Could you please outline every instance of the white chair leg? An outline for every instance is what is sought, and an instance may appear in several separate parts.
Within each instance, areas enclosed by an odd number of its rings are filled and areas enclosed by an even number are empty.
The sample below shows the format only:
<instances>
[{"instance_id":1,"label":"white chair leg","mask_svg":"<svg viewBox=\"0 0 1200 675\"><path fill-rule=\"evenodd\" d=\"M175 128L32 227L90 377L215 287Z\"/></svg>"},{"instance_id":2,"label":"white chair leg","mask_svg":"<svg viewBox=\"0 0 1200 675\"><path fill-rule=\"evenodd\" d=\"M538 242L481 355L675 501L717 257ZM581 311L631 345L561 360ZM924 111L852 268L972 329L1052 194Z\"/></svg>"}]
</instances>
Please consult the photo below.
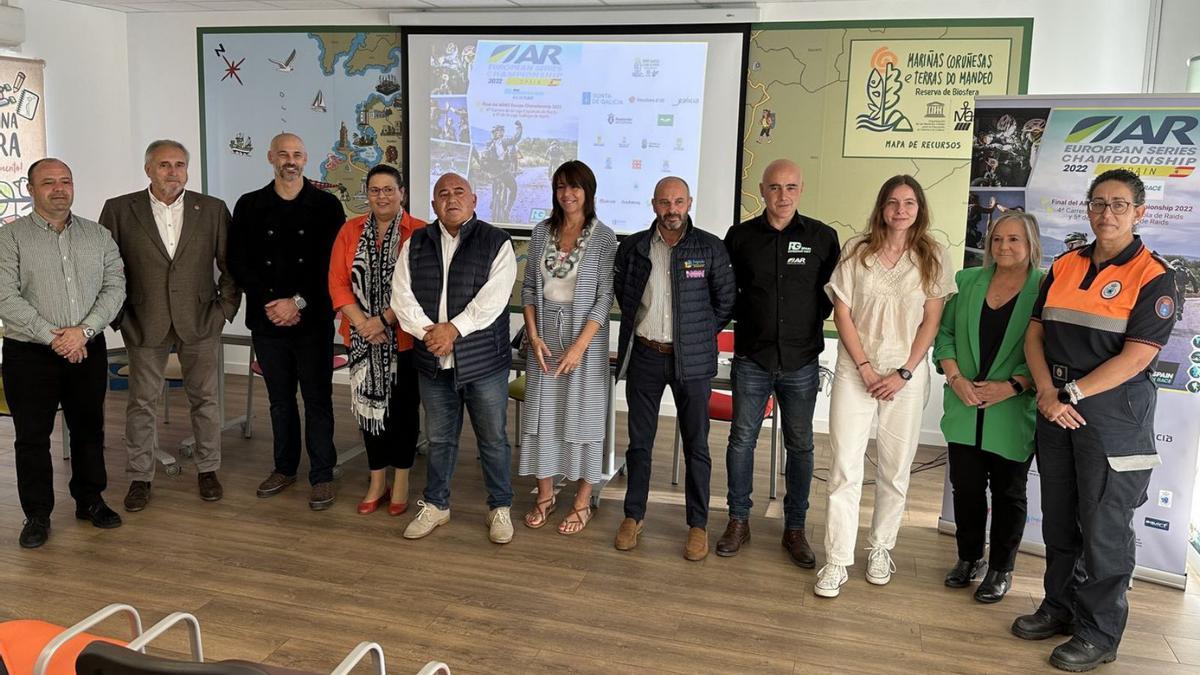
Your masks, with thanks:
<instances>
[{"instance_id":1,"label":"white chair leg","mask_svg":"<svg viewBox=\"0 0 1200 675\"><path fill-rule=\"evenodd\" d=\"M514 445L515 449L520 449L521 443L521 410L522 402L519 400L515 400L516 405L515 410L516 414L515 421L515 433L516 439Z\"/></svg>"},{"instance_id":2,"label":"white chair leg","mask_svg":"<svg viewBox=\"0 0 1200 675\"><path fill-rule=\"evenodd\" d=\"M679 428L678 420L677 419L674 437L674 448L672 464L672 478L671 482L674 487L679 484L680 462L681 440L681 434Z\"/></svg>"},{"instance_id":3,"label":"white chair leg","mask_svg":"<svg viewBox=\"0 0 1200 675\"><path fill-rule=\"evenodd\" d=\"M778 438L779 475L786 475L786 447L782 437L782 433L779 428L780 414L778 406L773 410L772 423L772 431L773 447L776 447L776 443Z\"/></svg>"},{"instance_id":4,"label":"white chair leg","mask_svg":"<svg viewBox=\"0 0 1200 675\"><path fill-rule=\"evenodd\" d=\"M779 406L777 400L776 406L770 413L770 498L774 498L779 495L779 477L785 470L784 464L787 460L782 453L775 449L779 442ZM779 464L779 471L775 471L775 464Z\"/></svg>"},{"instance_id":5,"label":"white chair leg","mask_svg":"<svg viewBox=\"0 0 1200 675\"><path fill-rule=\"evenodd\" d=\"M61 431L63 451L63 461L69 461L71 457L70 436L69 430L66 421L65 414L62 414Z\"/></svg>"}]
</instances>

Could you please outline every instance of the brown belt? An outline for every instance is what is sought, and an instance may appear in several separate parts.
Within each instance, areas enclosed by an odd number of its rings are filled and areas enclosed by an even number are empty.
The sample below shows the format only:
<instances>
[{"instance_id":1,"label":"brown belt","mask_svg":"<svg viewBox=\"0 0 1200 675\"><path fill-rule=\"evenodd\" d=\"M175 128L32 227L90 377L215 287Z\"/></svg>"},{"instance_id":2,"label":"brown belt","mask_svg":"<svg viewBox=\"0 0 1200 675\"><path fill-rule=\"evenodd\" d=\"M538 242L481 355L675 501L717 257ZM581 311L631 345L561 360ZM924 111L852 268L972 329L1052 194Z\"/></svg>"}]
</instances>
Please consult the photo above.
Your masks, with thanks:
<instances>
[{"instance_id":1,"label":"brown belt","mask_svg":"<svg viewBox=\"0 0 1200 675\"><path fill-rule=\"evenodd\" d=\"M673 354L673 347L671 343L663 343L651 340L641 336L637 336L637 341L641 344L656 352L663 354Z\"/></svg>"}]
</instances>

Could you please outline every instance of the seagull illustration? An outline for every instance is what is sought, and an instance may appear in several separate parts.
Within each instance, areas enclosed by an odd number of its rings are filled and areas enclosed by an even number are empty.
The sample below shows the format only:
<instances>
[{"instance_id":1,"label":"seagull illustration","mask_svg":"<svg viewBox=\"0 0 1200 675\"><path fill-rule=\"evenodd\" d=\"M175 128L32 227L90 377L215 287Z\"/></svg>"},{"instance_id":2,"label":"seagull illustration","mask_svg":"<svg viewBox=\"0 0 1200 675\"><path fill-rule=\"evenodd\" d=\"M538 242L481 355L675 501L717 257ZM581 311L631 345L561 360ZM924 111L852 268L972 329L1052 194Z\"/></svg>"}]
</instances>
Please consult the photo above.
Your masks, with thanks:
<instances>
[{"instance_id":1,"label":"seagull illustration","mask_svg":"<svg viewBox=\"0 0 1200 675\"><path fill-rule=\"evenodd\" d=\"M272 59L267 59L276 66L278 71L285 72L290 72L294 70L293 63L296 55L296 51L294 48L285 61L281 63Z\"/></svg>"}]
</instances>

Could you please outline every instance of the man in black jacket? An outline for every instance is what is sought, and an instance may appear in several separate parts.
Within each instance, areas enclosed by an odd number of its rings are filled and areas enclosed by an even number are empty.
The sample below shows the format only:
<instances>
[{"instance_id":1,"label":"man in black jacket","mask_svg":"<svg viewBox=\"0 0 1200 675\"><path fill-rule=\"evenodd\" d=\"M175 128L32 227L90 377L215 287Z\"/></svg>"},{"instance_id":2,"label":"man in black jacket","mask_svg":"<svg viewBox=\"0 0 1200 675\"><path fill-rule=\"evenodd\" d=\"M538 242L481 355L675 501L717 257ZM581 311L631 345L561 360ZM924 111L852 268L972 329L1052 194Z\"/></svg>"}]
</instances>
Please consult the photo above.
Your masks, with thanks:
<instances>
[{"instance_id":1,"label":"man in black jacket","mask_svg":"<svg viewBox=\"0 0 1200 675\"><path fill-rule=\"evenodd\" d=\"M626 455L628 478L623 520L614 541L617 550L633 550L643 529L651 469L651 453L657 429L659 407L664 389L670 386L675 400L686 466L685 493L689 531L683 555L689 560L701 560L708 554L707 523L711 461L708 448L710 380L716 375L717 335L731 318L736 290L728 255L719 237L696 228L688 215L692 200L685 180L668 176L657 183L652 204L656 219L648 229L624 239L616 254L614 290L621 313L618 373L627 373L629 448Z\"/></svg>"},{"instance_id":2,"label":"man in black jacket","mask_svg":"<svg viewBox=\"0 0 1200 675\"><path fill-rule=\"evenodd\" d=\"M717 556L733 556L750 537L749 518L751 502L754 453L768 398L774 395L782 415L786 461L785 529L782 542L795 564L808 568L815 567L815 557L805 535L805 521L814 463L812 421L819 381L818 357L824 346L823 323L833 308L823 289L839 259L840 250L837 233L826 224L798 213L797 206L804 187L800 167L788 160L776 160L765 168L760 188L766 210L758 216L731 228L724 239L737 281L735 356L732 369L733 416L727 452L729 524L716 545Z\"/></svg>"},{"instance_id":3,"label":"man in black jacket","mask_svg":"<svg viewBox=\"0 0 1200 675\"><path fill-rule=\"evenodd\" d=\"M334 502L333 476L336 454L333 444L332 384L334 312L327 282L332 247L345 217L339 199L311 184L302 174L308 156L301 138L285 132L272 139L267 158L274 168L274 180L263 188L244 194L235 205L226 253L230 270L246 297L246 326L251 330L253 345L268 391L274 440L274 469L257 489L258 497L271 497L295 482L300 458L301 435L296 393L298 384L305 403L305 443L309 454L310 507L314 510L328 509Z\"/></svg>"}]
</instances>

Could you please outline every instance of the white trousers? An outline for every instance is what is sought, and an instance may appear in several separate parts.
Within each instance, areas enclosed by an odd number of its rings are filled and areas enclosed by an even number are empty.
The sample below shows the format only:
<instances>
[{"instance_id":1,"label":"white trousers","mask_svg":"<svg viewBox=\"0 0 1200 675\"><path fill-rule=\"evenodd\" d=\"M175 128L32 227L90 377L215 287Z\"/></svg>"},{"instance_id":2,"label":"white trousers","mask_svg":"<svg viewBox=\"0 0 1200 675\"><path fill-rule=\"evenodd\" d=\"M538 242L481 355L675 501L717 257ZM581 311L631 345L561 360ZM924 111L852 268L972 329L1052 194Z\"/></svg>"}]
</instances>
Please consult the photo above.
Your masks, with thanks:
<instances>
[{"instance_id":1,"label":"white trousers","mask_svg":"<svg viewBox=\"0 0 1200 675\"><path fill-rule=\"evenodd\" d=\"M830 414L830 436L833 456L828 485L828 501L825 546L829 563L847 566L853 565L858 528L865 459L873 418L878 414L875 502L869 538L871 547L893 548L904 511L911 467L918 444L923 410L928 400L930 372L927 359L913 371L913 377L891 401L879 401L870 396L854 366L839 360L833 384Z\"/></svg>"}]
</instances>

